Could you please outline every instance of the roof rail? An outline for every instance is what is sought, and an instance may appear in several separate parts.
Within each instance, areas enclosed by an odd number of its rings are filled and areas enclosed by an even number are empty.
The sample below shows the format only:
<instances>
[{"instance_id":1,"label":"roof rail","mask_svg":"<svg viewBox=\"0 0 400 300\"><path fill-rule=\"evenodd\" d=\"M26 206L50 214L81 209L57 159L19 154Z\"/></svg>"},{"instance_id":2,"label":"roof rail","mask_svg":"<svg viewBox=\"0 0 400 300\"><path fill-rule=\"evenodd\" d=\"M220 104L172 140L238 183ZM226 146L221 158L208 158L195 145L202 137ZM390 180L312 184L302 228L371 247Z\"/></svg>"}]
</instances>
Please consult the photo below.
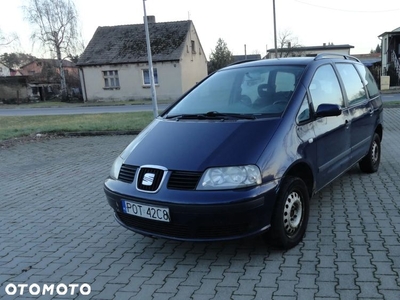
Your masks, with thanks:
<instances>
[{"instance_id":1,"label":"roof rail","mask_svg":"<svg viewBox=\"0 0 400 300\"><path fill-rule=\"evenodd\" d=\"M359 62L361 61L357 58L353 56L344 54L334 53L318 53L314 60L324 59L329 58L341 58L349 60L351 60Z\"/></svg>"}]
</instances>

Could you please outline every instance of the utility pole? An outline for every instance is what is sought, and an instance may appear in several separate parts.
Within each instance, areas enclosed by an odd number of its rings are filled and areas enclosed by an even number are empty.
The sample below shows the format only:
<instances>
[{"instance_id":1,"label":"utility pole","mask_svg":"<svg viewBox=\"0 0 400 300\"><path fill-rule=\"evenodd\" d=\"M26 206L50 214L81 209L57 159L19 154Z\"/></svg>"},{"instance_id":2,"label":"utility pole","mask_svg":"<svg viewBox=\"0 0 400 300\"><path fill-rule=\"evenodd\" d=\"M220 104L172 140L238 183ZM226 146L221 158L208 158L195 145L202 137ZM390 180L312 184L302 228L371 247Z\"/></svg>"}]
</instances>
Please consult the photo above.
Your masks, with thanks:
<instances>
[{"instance_id":1,"label":"utility pole","mask_svg":"<svg viewBox=\"0 0 400 300\"><path fill-rule=\"evenodd\" d=\"M273 0L273 12L274 28L274 36L275 52L275 58L278 58L277 43L276 25L276 19L275 4L275 0Z\"/></svg>"},{"instance_id":2,"label":"utility pole","mask_svg":"<svg viewBox=\"0 0 400 300\"><path fill-rule=\"evenodd\" d=\"M148 23L146 11L145 2L147 0L143 0L144 19L145 31L146 35L147 53L148 57L149 73L152 97L153 113L155 119L158 115L158 109L156 92L155 85L153 68L150 41Z\"/></svg>"}]
</instances>

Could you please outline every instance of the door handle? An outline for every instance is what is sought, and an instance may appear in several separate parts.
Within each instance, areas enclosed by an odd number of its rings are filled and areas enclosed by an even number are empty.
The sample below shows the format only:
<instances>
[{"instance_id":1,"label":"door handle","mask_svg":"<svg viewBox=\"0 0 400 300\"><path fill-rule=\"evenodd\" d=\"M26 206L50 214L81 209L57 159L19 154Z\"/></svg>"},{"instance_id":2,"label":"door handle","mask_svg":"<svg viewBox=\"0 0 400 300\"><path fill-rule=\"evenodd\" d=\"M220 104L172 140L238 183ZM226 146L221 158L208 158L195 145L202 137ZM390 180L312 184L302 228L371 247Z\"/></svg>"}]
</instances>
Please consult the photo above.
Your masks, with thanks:
<instances>
[{"instance_id":1,"label":"door handle","mask_svg":"<svg viewBox=\"0 0 400 300\"><path fill-rule=\"evenodd\" d=\"M374 112L375 111L371 108L370 107L369 112L370 116L373 116Z\"/></svg>"}]
</instances>

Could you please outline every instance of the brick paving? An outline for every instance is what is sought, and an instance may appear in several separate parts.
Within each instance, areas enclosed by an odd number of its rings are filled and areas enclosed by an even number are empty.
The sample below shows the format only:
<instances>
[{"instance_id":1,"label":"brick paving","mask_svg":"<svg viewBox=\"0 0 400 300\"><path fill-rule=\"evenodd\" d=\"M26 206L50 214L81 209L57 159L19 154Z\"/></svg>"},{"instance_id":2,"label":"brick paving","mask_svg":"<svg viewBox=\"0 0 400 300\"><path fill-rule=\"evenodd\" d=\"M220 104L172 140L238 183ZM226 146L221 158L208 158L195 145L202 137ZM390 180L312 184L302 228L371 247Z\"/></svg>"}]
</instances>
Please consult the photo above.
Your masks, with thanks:
<instances>
[{"instance_id":1,"label":"brick paving","mask_svg":"<svg viewBox=\"0 0 400 300\"><path fill-rule=\"evenodd\" d=\"M400 108L385 109L385 125L382 160L379 172L371 175L363 174L355 167L312 198L308 230L302 243L290 251L280 251L267 247L260 238L218 243L198 243L180 242L144 237L124 229L115 222L104 195L102 184L114 159L131 140L133 136L104 136L55 139L15 146L0 151L0 298L9 299L25 298L40 299L53 298L48 293L43 296L18 295L10 296L5 293L8 284L48 285L89 283L91 287L91 295L83 296L78 289L72 294L52 296L57 299L277 299L400 299Z\"/></svg>"}]
</instances>

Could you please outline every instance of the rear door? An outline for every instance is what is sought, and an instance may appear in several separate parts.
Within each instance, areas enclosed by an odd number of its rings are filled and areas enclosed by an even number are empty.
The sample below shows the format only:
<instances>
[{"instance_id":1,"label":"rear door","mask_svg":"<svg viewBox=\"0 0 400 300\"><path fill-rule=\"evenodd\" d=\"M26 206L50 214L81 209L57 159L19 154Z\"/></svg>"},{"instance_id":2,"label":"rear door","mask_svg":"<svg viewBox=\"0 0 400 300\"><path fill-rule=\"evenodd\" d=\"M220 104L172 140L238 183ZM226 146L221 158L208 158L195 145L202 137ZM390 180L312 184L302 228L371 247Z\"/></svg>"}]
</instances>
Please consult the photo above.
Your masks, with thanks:
<instances>
[{"instance_id":1,"label":"rear door","mask_svg":"<svg viewBox=\"0 0 400 300\"><path fill-rule=\"evenodd\" d=\"M314 111L316 112L320 104L338 104L342 109L342 114L338 116L320 118L313 121L317 151L316 161L317 167L317 189L319 189L334 179L349 167L351 150L350 145L349 114L345 106L344 100L339 82L335 72L331 64L326 64L321 66L317 69L309 86L309 92Z\"/></svg>"},{"instance_id":2,"label":"rear door","mask_svg":"<svg viewBox=\"0 0 400 300\"><path fill-rule=\"evenodd\" d=\"M351 164L355 163L363 157L368 151L374 131L375 120L374 115L374 111L368 98L367 91L363 82L368 80L370 85L375 83L368 79L367 72L364 66L360 65L356 69L356 65L352 63L336 63L336 67L345 90L345 97L348 103L350 118L350 134L351 156ZM359 72L362 72L361 77Z\"/></svg>"}]
</instances>

